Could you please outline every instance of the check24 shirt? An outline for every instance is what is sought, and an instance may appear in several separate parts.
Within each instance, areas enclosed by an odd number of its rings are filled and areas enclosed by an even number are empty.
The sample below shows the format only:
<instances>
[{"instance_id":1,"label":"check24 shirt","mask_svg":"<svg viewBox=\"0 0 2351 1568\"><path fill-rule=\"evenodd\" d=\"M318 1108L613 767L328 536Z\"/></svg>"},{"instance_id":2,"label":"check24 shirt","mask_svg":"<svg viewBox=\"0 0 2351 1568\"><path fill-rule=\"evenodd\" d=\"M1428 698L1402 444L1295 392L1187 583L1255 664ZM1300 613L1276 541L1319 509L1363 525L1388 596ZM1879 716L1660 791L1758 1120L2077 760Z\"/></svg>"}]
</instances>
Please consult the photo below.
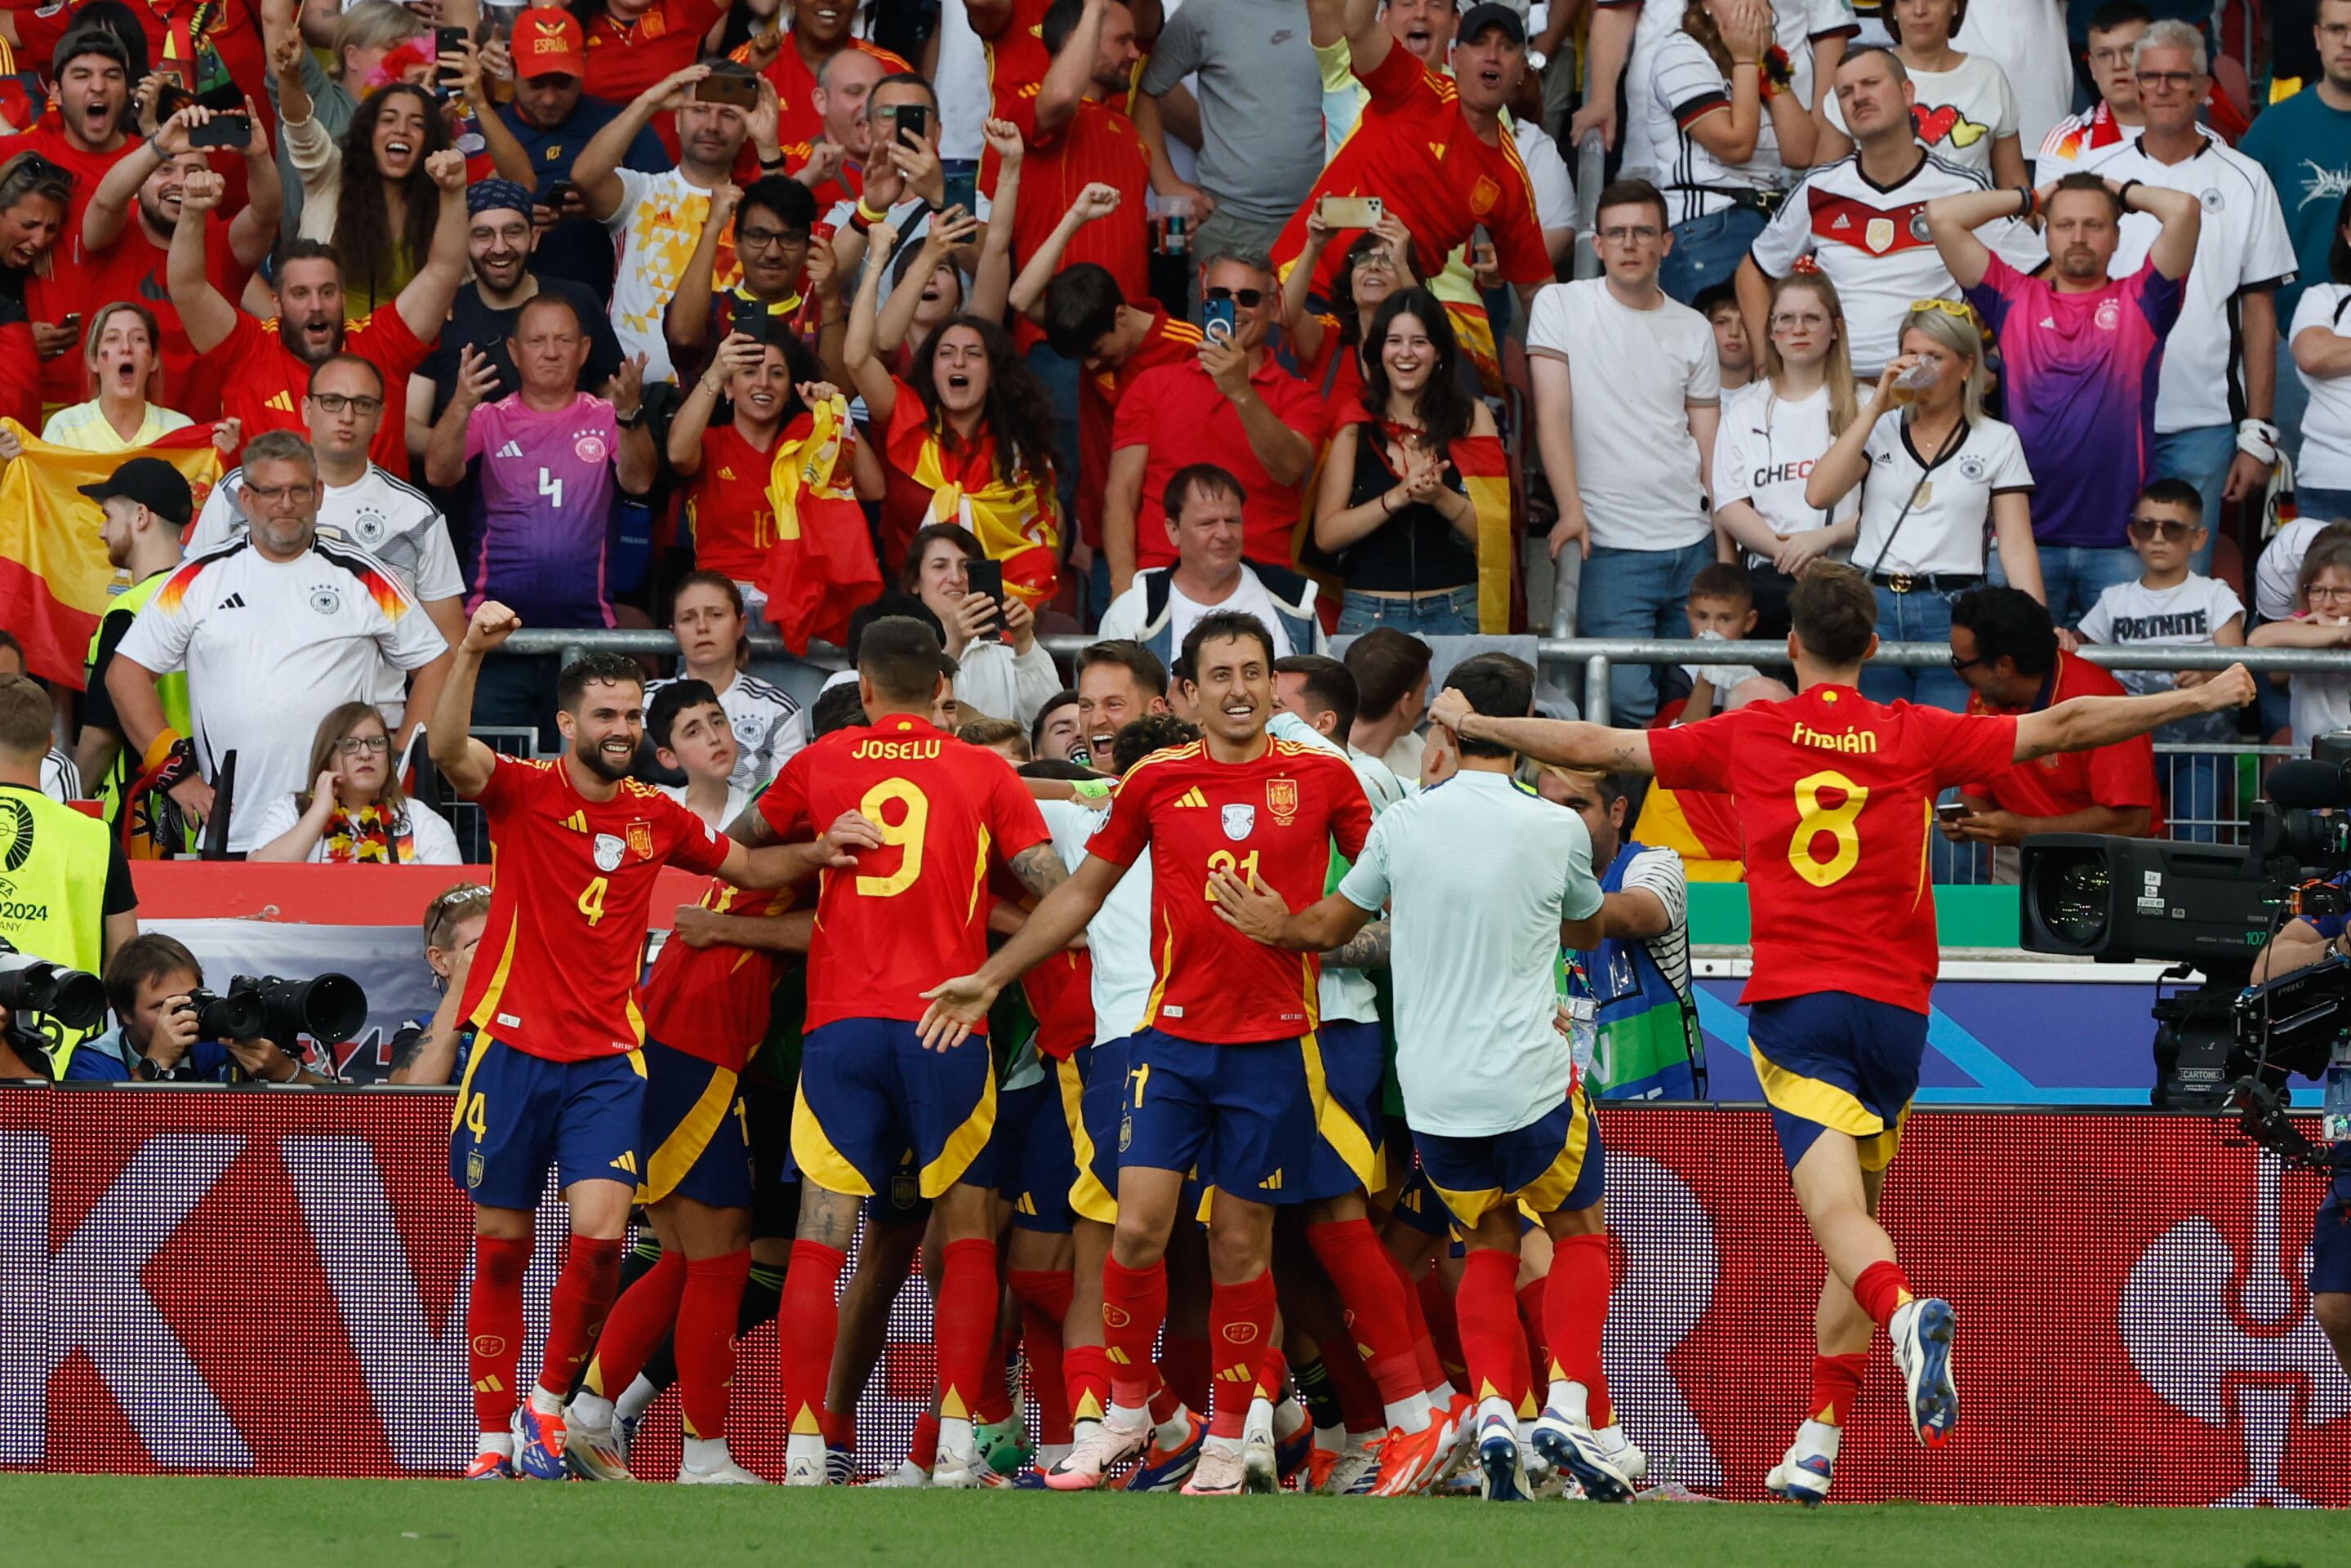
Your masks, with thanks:
<instances>
[{"instance_id":1,"label":"check24 shirt","mask_svg":"<svg viewBox=\"0 0 2351 1568\"><path fill-rule=\"evenodd\" d=\"M1318 1025L1319 954L1290 952L1258 943L1224 924L1207 892L1209 873L1217 868L1278 893L1293 911L1323 897L1332 846L1351 861L1359 856L1373 822L1370 805L1352 767L1343 755L1268 737L1265 752L1249 763L1225 764L1209 758L1205 740L1163 750L1138 762L1120 787L1110 818L1087 843L1088 853L1124 868L1150 847L1154 892L1149 946L1156 975L1144 1022L1185 1040L1218 1045L1296 1040Z\"/></svg>"},{"instance_id":2,"label":"check24 shirt","mask_svg":"<svg viewBox=\"0 0 2351 1568\"><path fill-rule=\"evenodd\" d=\"M611 800L590 802L573 788L564 760L525 761L500 756L476 800L487 820L494 856L493 893L486 925L467 980L461 1013L476 1030L529 1055L559 1061L587 1061L634 1051L643 1044L645 1027L634 996L656 879L668 863L699 874L714 873L726 858L730 842L651 785L623 779Z\"/></svg>"}]
</instances>

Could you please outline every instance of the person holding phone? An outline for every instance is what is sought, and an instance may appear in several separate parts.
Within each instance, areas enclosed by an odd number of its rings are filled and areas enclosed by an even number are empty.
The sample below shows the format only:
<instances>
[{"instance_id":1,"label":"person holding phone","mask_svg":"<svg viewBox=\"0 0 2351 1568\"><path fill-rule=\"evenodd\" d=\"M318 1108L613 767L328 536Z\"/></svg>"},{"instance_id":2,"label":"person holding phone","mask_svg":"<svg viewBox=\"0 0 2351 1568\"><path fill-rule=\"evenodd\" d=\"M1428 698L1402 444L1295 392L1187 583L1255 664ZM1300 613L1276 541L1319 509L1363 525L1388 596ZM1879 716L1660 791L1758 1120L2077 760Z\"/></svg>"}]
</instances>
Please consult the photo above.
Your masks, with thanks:
<instances>
[{"instance_id":1,"label":"person holding phone","mask_svg":"<svg viewBox=\"0 0 2351 1568\"><path fill-rule=\"evenodd\" d=\"M1003 564L987 559L974 536L956 524L933 524L917 531L899 582L940 620L946 653L959 663L954 688L956 699L982 715L1031 726L1061 688L1052 658L1037 640L1034 613L1021 597L1005 592Z\"/></svg>"}]
</instances>

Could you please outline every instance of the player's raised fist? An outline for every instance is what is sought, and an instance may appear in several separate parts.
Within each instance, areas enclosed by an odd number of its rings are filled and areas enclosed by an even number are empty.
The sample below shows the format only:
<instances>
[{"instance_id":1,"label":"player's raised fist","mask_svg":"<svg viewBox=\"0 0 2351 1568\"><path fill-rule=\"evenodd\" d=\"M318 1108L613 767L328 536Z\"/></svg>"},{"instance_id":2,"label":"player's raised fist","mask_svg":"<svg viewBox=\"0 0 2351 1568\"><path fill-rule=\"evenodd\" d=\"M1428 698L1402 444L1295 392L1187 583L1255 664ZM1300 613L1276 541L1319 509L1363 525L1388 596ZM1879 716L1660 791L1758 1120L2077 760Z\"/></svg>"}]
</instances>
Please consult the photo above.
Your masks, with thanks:
<instances>
[{"instance_id":1,"label":"player's raised fist","mask_svg":"<svg viewBox=\"0 0 2351 1568\"><path fill-rule=\"evenodd\" d=\"M2253 702L2257 695L2257 687L2253 678L2242 664L2232 664L2229 668L2212 678L2201 688L2210 696L2210 706L2213 711L2223 711L2246 706Z\"/></svg>"},{"instance_id":2,"label":"player's raised fist","mask_svg":"<svg viewBox=\"0 0 2351 1568\"><path fill-rule=\"evenodd\" d=\"M1473 711L1467 697L1456 688L1447 687L1429 707L1427 717L1434 723L1457 731L1464 719Z\"/></svg>"},{"instance_id":3,"label":"player's raised fist","mask_svg":"<svg viewBox=\"0 0 2351 1568\"><path fill-rule=\"evenodd\" d=\"M497 601L486 600L474 612L463 638L464 649L476 653L485 653L500 645L523 624L519 615L510 608Z\"/></svg>"}]
</instances>

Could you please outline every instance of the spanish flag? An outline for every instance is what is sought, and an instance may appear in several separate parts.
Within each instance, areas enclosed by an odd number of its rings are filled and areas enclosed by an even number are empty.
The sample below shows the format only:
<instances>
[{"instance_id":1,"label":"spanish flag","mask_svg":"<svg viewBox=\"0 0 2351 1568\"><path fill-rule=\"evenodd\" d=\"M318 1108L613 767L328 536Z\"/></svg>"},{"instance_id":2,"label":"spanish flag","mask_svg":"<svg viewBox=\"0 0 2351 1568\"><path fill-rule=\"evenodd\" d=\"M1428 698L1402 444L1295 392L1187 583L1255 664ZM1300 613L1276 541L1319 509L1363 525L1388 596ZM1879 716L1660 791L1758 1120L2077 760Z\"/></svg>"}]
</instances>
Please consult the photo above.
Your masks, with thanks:
<instances>
[{"instance_id":1,"label":"spanish flag","mask_svg":"<svg viewBox=\"0 0 2351 1568\"><path fill-rule=\"evenodd\" d=\"M28 669L36 675L80 689L89 648L110 595L117 591L121 576L110 562L100 536L99 505L79 493L79 486L99 483L132 456L152 455L170 462L188 479L198 510L223 472L209 424L190 425L149 447L101 455L43 443L14 419L0 419L0 426L16 437L23 455L0 469L0 623L15 632L26 649Z\"/></svg>"},{"instance_id":2,"label":"spanish flag","mask_svg":"<svg viewBox=\"0 0 2351 1568\"><path fill-rule=\"evenodd\" d=\"M1507 456L1501 441L1497 436L1463 436L1450 442L1446 455L1460 478L1476 514L1479 632L1491 635L1508 634L1511 630L1517 558Z\"/></svg>"},{"instance_id":3,"label":"spanish flag","mask_svg":"<svg viewBox=\"0 0 2351 1568\"><path fill-rule=\"evenodd\" d=\"M1660 784L1649 785L1633 835L1642 844L1672 850L1680 855L1689 882L1744 882L1743 839L1738 817L1729 795L1698 791L1678 793Z\"/></svg>"},{"instance_id":4,"label":"spanish flag","mask_svg":"<svg viewBox=\"0 0 2351 1568\"><path fill-rule=\"evenodd\" d=\"M902 385L886 439L890 463L931 492L925 523L958 525L976 538L987 559L1002 563L1007 590L1023 596L1033 608L1057 591L1061 521L1052 474L1003 476L993 457L995 444L991 436L967 459L951 457L916 395ZM988 476L984 485L967 482L978 472Z\"/></svg>"},{"instance_id":5,"label":"spanish flag","mask_svg":"<svg viewBox=\"0 0 2351 1568\"><path fill-rule=\"evenodd\" d=\"M767 596L766 612L792 653L802 653L811 637L844 643L852 612L881 592L882 578L865 519L851 485L855 434L843 397L836 396L814 406L779 436L772 454L768 498L776 519L777 538L767 557L758 586Z\"/></svg>"}]
</instances>

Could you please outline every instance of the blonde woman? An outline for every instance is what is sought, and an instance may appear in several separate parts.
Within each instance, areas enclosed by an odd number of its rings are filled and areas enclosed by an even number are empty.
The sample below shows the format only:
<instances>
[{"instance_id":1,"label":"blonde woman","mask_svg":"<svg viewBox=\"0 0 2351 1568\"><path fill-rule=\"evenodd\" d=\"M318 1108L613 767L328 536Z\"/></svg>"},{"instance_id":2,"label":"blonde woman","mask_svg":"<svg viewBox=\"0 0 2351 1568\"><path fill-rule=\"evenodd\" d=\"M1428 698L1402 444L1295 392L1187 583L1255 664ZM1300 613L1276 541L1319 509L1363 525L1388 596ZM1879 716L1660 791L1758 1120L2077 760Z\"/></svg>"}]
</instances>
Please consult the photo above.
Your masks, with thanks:
<instances>
[{"instance_id":1,"label":"blonde woman","mask_svg":"<svg viewBox=\"0 0 2351 1568\"><path fill-rule=\"evenodd\" d=\"M91 400L62 408L50 417L41 432L44 442L83 451L112 454L151 444L162 435L193 423L186 415L150 402L161 367L157 319L142 304L119 300L101 307L91 316L84 333L85 385Z\"/></svg>"},{"instance_id":2,"label":"blonde woman","mask_svg":"<svg viewBox=\"0 0 2351 1568\"><path fill-rule=\"evenodd\" d=\"M1804 491L1808 506L1834 507L1858 486L1863 495L1854 562L1870 577L1878 600L1877 634L1886 642L1949 643L1951 601L1984 582L1994 541L2005 581L2040 600L2044 595L2029 507L2033 480L2013 428L1984 414L1980 328L1968 306L1938 299L1914 302L1904 322L1896 357L1881 375L1867 405L1814 466ZM1969 690L1952 668L1899 669L1872 664L1864 668L1863 691L1876 702L1907 700L1961 711Z\"/></svg>"},{"instance_id":3,"label":"blonde woman","mask_svg":"<svg viewBox=\"0 0 2351 1568\"><path fill-rule=\"evenodd\" d=\"M459 1082L475 1034L458 1012L469 969L486 927L490 903L489 887L463 882L444 890L427 908L422 922L423 954L442 999L426 1025L409 1024L395 1032L392 1040L392 1083L441 1085Z\"/></svg>"},{"instance_id":4,"label":"blonde woman","mask_svg":"<svg viewBox=\"0 0 2351 1568\"><path fill-rule=\"evenodd\" d=\"M427 805L405 799L398 783L390 735L375 705L352 701L329 711L318 729L310 759L314 789L271 801L259 830L260 844L249 853L251 861L351 864L459 864L463 859L449 824Z\"/></svg>"}]
</instances>

